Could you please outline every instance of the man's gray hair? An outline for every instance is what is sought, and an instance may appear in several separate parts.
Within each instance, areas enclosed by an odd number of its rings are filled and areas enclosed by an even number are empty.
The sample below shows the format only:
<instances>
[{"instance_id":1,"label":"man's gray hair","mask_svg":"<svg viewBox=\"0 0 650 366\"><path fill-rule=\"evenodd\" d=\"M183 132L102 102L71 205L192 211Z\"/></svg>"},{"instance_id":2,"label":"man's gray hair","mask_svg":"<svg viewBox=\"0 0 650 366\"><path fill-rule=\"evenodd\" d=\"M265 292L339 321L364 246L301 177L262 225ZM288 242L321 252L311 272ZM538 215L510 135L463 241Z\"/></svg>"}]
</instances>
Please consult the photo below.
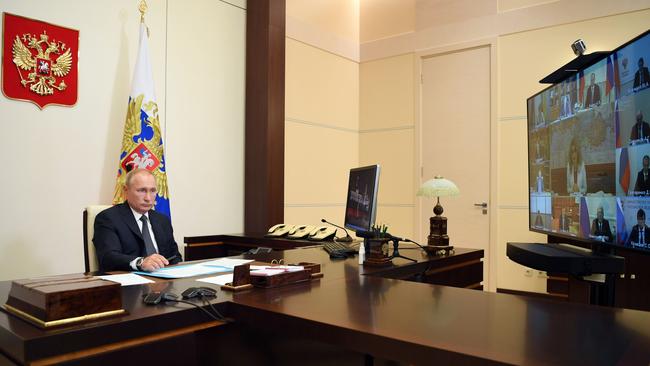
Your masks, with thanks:
<instances>
[{"instance_id":1,"label":"man's gray hair","mask_svg":"<svg viewBox=\"0 0 650 366\"><path fill-rule=\"evenodd\" d=\"M154 179L155 180L155 177L152 172L146 169L139 168L137 169L131 170L131 171L127 173L125 181L125 186L129 187L132 180L135 176L141 173L145 173L151 175Z\"/></svg>"}]
</instances>

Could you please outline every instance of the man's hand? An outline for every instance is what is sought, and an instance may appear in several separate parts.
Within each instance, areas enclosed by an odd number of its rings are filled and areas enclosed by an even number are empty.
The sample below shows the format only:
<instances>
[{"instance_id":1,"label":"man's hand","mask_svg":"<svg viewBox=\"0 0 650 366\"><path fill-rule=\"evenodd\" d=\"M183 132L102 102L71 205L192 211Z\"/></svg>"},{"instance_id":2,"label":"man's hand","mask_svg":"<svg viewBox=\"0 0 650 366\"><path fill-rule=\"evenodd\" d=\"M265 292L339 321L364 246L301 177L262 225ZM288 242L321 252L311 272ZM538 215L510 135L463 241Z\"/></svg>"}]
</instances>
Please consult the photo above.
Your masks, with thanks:
<instances>
[{"instance_id":1,"label":"man's hand","mask_svg":"<svg viewBox=\"0 0 650 366\"><path fill-rule=\"evenodd\" d=\"M151 272L169 265L167 259L159 254L153 254L144 258L141 267L144 271Z\"/></svg>"}]
</instances>

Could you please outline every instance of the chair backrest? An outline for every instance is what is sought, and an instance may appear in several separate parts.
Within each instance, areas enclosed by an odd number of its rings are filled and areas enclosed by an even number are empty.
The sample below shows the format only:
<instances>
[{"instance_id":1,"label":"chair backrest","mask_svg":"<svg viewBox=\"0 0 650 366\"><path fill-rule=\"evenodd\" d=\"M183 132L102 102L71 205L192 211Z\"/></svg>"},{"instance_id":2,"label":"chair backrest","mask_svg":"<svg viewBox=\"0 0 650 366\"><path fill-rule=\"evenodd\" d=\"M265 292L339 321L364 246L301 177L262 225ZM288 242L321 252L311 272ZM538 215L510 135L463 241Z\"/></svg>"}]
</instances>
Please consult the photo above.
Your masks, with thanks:
<instances>
[{"instance_id":1,"label":"chair backrest","mask_svg":"<svg viewBox=\"0 0 650 366\"><path fill-rule=\"evenodd\" d=\"M99 267L94 244L93 243L94 225L95 217L102 211L113 206L110 205L90 205L83 212L83 219L84 255L85 271L88 272L97 271Z\"/></svg>"}]
</instances>

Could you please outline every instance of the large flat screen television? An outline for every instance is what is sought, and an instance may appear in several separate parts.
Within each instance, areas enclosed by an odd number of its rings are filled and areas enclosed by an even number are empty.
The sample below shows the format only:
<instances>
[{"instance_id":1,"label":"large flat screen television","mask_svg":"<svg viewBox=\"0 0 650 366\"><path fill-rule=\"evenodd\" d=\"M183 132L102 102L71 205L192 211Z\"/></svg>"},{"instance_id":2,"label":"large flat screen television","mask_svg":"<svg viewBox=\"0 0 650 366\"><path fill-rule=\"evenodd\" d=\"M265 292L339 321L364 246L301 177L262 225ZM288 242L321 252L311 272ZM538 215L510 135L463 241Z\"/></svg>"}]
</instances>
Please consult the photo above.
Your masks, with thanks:
<instances>
[{"instance_id":1,"label":"large flat screen television","mask_svg":"<svg viewBox=\"0 0 650 366\"><path fill-rule=\"evenodd\" d=\"M641 250L650 251L650 183L650 75L648 69L650 62L650 30L621 46L602 59L532 96L527 101L530 216L528 225L532 231L585 242L598 242Z\"/></svg>"}]
</instances>

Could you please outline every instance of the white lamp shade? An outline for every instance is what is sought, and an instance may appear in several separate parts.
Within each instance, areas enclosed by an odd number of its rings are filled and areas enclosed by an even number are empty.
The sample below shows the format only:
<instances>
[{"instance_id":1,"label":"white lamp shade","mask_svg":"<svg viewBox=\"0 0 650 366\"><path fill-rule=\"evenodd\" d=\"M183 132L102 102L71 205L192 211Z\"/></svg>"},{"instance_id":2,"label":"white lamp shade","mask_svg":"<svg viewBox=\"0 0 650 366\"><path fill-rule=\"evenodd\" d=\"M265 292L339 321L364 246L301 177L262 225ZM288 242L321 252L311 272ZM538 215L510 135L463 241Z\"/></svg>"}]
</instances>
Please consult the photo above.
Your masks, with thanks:
<instances>
[{"instance_id":1,"label":"white lamp shade","mask_svg":"<svg viewBox=\"0 0 650 366\"><path fill-rule=\"evenodd\" d=\"M422 184L417 193L417 196L431 197L432 198L437 197L452 196L456 196L460 194L458 187L451 181L440 176L436 176L436 177L427 181Z\"/></svg>"}]
</instances>

